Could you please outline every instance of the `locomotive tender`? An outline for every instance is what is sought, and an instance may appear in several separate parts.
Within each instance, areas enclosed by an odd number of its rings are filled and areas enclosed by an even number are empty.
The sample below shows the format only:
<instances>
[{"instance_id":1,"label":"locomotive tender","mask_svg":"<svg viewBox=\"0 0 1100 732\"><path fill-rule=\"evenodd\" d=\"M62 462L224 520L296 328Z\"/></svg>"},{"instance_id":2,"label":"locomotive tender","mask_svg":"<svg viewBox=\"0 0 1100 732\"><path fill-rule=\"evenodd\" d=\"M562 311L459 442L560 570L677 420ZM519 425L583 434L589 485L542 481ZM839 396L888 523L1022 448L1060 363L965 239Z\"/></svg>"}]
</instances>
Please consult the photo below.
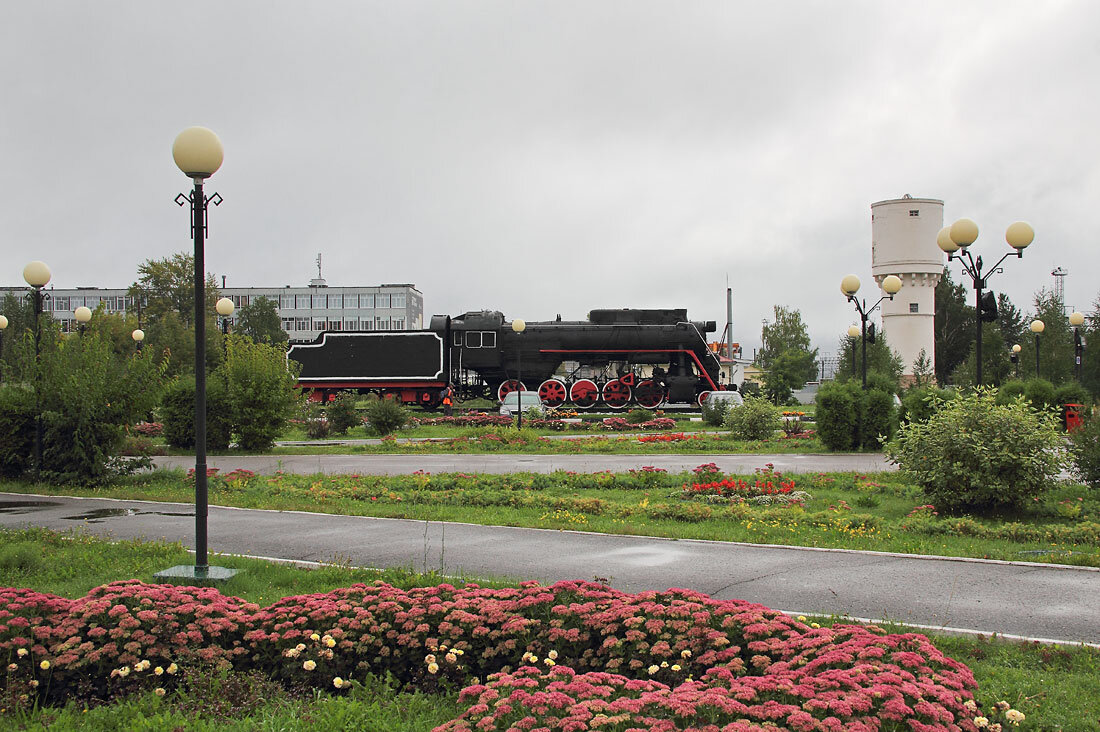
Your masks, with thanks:
<instances>
[{"instance_id":1,"label":"locomotive tender","mask_svg":"<svg viewBox=\"0 0 1100 732\"><path fill-rule=\"evenodd\" d=\"M301 364L298 386L323 399L339 390L370 392L433 408L439 405L441 390L449 383L456 385L462 397L491 396L500 399L514 389L537 389L545 404L588 409L598 404L617 410L633 404L652 409L666 403L696 403L719 387L720 367L716 356L707 346L704 334L716 331L715 322L689 322L686 309L604 309L590 311L587 321L528 321L523 332L515 333L500 311L471 311L456 317L433 315L428 329L416 331L323 332L312 343L291 345L287 355ZM574 364L569 373L561 374L562 363Z\"/></svg>"}]
</instances>

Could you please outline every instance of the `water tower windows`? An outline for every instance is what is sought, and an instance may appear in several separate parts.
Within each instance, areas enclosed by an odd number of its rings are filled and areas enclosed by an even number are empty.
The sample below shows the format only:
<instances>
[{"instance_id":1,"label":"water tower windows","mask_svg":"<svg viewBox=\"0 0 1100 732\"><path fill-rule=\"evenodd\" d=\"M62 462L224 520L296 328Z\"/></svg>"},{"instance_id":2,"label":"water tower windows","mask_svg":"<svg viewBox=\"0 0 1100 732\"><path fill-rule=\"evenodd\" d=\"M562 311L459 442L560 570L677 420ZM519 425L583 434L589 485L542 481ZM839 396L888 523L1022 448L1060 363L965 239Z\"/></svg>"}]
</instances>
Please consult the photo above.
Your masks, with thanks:
<instances>
[{"instance_id":1,"label":"water tower windows","mask_svg":"<svg viewBox=\"0 0 1100 732\"><path fill-rule=\"evenodd\" d=\"M919 303L914 302L909 304L909 311L912 315L919 312Z\"/></svg>"},{"instance_id":2,"label":"water tower windows","mask_svg":"<svg viewBox=\"0 0 1100 732\"><path fill-rule=\"evenodd\" d=\"M920 212L918 211L920 210L913 209L909 210L909 216L912 217L918 217Z\"/></svg>"}]
</instances>

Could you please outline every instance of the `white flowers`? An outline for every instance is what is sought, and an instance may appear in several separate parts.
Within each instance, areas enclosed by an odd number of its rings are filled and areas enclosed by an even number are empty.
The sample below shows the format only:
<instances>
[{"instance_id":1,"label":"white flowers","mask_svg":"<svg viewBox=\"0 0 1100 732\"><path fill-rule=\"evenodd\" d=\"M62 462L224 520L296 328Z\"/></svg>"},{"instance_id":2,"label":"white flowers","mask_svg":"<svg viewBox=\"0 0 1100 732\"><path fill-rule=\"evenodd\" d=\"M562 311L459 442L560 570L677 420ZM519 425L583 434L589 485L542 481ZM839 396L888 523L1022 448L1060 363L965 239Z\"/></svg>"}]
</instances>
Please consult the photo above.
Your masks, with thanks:
<instances>
[{"instance_id":1,"label":"white flowers","mask_svg":"<svg viewBox=\"0 0 1100 732\"><path fill-rule=\"evenodd\" d=\"M1017 710L1014 709L1010 709L1005 712L1005 716L1008 722L1014 725L1018 725L1025 719L1025 715Z\"/></svg>"},{"instance_id":2,"label":"white flowers","mask_svg":"<svg viewBox=\"0 0 1100 732\"><path fill-rule=\"evenodd\" d=\"M313 671L316 667L316 663L312 660L306 660L303 664L303 668L307 671Z\"/></svg>"},{"instance_id":3,"label":"white flowers","mask_svg":"<svg viewBox=\"0 0 1100 732\"><path fill-rule=\"evenodd\" d=\"M340 677L334 677L333 681L333 685L336 689L340 689L346 686L350 685L350 682L344 680Z\"/></svg>"}]
</instances>

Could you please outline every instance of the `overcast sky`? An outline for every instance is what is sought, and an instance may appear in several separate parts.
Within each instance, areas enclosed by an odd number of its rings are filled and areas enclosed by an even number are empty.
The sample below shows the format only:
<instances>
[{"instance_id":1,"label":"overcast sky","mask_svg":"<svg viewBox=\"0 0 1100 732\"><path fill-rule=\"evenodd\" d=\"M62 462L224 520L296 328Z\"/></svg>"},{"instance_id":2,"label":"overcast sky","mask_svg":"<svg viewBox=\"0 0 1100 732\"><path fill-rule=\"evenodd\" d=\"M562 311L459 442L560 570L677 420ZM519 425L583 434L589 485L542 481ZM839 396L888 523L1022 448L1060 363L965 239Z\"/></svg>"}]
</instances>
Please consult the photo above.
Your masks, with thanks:
<instances>
[{"instance_id":1,"label":"overcast sky","mask_svg":"<svg viewBox=\"0 0 1100 732\"><path fill-rule=\"evenodd\" d=\"M206 268L235 286L304 286L315 275L318 252L330 287L412 282L425 294L425 315L493 308L529 320L582 318L593 307L684 307L693 319L725 321L725 287L733 287L734 335L750 357L775 303L800 309L816 346L829 353L856 315L838 291L841 277L852 271L870 285L870 203L910 195L944 200L946 222L967 215L982 227L974 252L1000 258L1005 226L1021 218L1035 226L1036 242L989 282L1027 311L1037 288L1054 286L1051 269L1064 267L1067 305L1088 310L1100 291L1096 214L1100 193L1100 38L1100 4L1094 0L961 2L567 2L427 2L106 2L36 0L5 3L0 13L0 147L2 154L0 286L22 286L22 265L35 258L51 265L54 287L129 285L141 261L191 250L188 215L172 199L190 187L169 154L176 133L196 123L217 131L225 147L225 163L207 186L226 201L211 214Z\"/></svg>"}]
</instances>

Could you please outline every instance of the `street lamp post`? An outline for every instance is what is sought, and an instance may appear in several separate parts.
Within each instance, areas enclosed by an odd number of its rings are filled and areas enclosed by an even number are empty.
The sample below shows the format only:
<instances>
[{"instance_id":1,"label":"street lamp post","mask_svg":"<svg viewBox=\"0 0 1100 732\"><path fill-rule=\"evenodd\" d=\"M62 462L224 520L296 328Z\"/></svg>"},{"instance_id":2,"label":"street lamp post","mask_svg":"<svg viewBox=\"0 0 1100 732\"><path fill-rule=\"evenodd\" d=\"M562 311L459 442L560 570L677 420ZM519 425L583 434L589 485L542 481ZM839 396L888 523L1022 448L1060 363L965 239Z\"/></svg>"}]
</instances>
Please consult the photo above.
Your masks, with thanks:
<instances>
[{"instance_id":1,"label":"street lamp post","mask_svg":"<svg viewBox=\"0 0 1100 732\"><path fill-rule=\"evenodd\" d=\"M523 386L522 381L522 351L518 337L517 339L517 403L518 421L517 428L522 430L522 420L523 416L522 401ZM525 321L521 319L514 319L512 322L512 329L519 337L527 327Z\"/></svg>"},{"instance_id":2,"label":"street lamp post","mask_svg":"<svg viewBox=\"0 0 1100 732\"><path fill-rule=\"evenodd\" d=\"M859 278L853 274L848 274L841 281L841 292L847 297L848 301L854 303L855 307L861 318L862 362L862 388L867 389L867 324L868 316L886 299L893 299L894 295L902 288L902 281L897 275L887 275L882 282L882 289L886 294L868 309L866 305L866 298L862 302L855 297L861 285Z\"/></svg>"},{"instance_id":3,"label":"street lamp post","mask_svg":"<svg viewBox=\"0 0 1100 732\"><path fill-rule=\"evenodd\" d=\"M1010 360L1015 366L1015 377L1019 380L1019 353L1021 352L1022 348L1020 344L1014 344L1011 349Z\"/></svg>"},{"instance_id":4,"label":"street lamp post","mask_svg":"<svg viewBox=\"0 0 1100 732\"><path fill-rule=\"evenodd\" d=\"M82 338L85 333L87 323L91 320L92 312L87 306L80 306L75 309L74 314L74 318L79 324L79 333Z\"/></svg>"},{"instance_id":5,"label":"street lamp post","mask_svg":"<svg viewBox=\"0 0 1100 732\"><path fill-rule=\"evenodd\" d=\"M145 335L144 331L139 328L132 331L131 336L135 343L136 346L136 350L139 354L141 352Z\"/></svg>"},{"instance_id":6,"label":"street lamp post","mask_svg":"<svg viewBox=\"0 0 1100 732\"><path fill-rule=\"evenodd\" d=\"M1040 378L1040 335L1043 331L1045 327L1043 321L1036 319L1030 325L1030 329L1035 335L1035 374L1036 378Z\"/></svg>"},{"instance_id":7,"label":"street lamp post","mask_svg":"<svg viewBox=\"0 0 1100 732\"><path fill-rule=\"evenodd\" d=\"M1074 328L1075 366L1075 379L1080 384L1083 356L1083 351L1085 344L1084 338L1080 333L1080 326L1084 325L1085 317L1081 312L1074 311L1069 317L1069 322Z\"/></svg>"},{"instance_id":8,"label":"street lamp post","mask_svg":"<svg viewBox=\"0 0 1100 732\"><path fill-rule=\"evenodd\" d=\"M3 365L2 361L3 353L3 339L4 331L8 325L8 319L4 316L0 314L0 381L2 381L3 371Z\"/></svg>"},{"instance_id":9,"label":"street lamp post","mask_svg":"<svg viewBox=\"0 0 1100 732\"><path fill-rule=\"evenodd\" d=\"M23 272L24 279L33 290L26 296L31 300L34 319L35 359L34 390L35 388L36 422L35 453L34 458L34 473L36 477L40 474L43 442L43 426L41 417L40 386L41 315L44 310L44 302L51 297L43 289L51 277L51 273L47 265L40 261L32 261L26 265Z\"/></svg>"},{"instance_id":10,"label":"street lamp post","mask_svg":"<svg viewBox=\"0 0 1100 732\"><path fill-rule=\"evenodd\" d=\"M948 254L948 262L957 258L961 263L964 271L971 279L975 291L976 339L976 385L981 386L983 382L982 345L982 323L987 320L991 321L996 319L996 306L994 302L983 305L983 291L986 287L987 278L990 274L1002 271L1001 264L1011 255L1022 259L1023 250L1034 240L1034 231L1030 225L1024 222L1015 222L1006 229L1006 241L1013 250L1005 254L986 274L982 274L983 262L981 257L974 258L968 248L978 238L978 227L972 220L963 218L954 222L951 226L942 228L937 236L937 245Z\"/></svg>"},{"instance_id":11,"label":"street lamp post","mask_svg":"<svg viewBox=\"0 0 1100 732\"><path fill-rule=\"evenodd\" d=\"M859 325L853 324L849 326L847 333L852 342L851 356L852 366L852 374L854 378L857 369L856 362L856 353L855 340L861 336L861 330Z\"/></svg>"},{"instance_id":12,"label":"street lamp post","mask_svg":"<svg viewBox=\"0 0 1100 732\"><path fill-rule=\"evenodd\" d=\"M203 189L204 181L220 168L223 161L223 147L216 133L204 127L189 127L177 136L172 147L173 158L178 168L194 182L193 190L190 195L180 194L175 199L179 206L190 204L194 247L194 318L195 340L195 442L196 458L194 475L196 500L195 511L196 537L196 554L194 567L174 567L156 574L159 577L206 581L228 580L236 571L208 565L208 493L206 445L205 281L204 243L207 230L206 215L209 204L220 205L222 199L217 192L207 198Z\"/></svg>"},{"instance_id":13,"label":"street lamp post","mask_svg":"<svg viewBox=\"0 0 1100 732\"><path fill-rule=\"evenodd\" d=\"M228 342L227 337L229 332L230 322L230 317L233 313L235 309L234 303L228 297L222 297L216 303L216 311L221 317L223 353L225 374L225 380L227 388L229 379L228 368Z\"/></svg>"}]
</instances>

